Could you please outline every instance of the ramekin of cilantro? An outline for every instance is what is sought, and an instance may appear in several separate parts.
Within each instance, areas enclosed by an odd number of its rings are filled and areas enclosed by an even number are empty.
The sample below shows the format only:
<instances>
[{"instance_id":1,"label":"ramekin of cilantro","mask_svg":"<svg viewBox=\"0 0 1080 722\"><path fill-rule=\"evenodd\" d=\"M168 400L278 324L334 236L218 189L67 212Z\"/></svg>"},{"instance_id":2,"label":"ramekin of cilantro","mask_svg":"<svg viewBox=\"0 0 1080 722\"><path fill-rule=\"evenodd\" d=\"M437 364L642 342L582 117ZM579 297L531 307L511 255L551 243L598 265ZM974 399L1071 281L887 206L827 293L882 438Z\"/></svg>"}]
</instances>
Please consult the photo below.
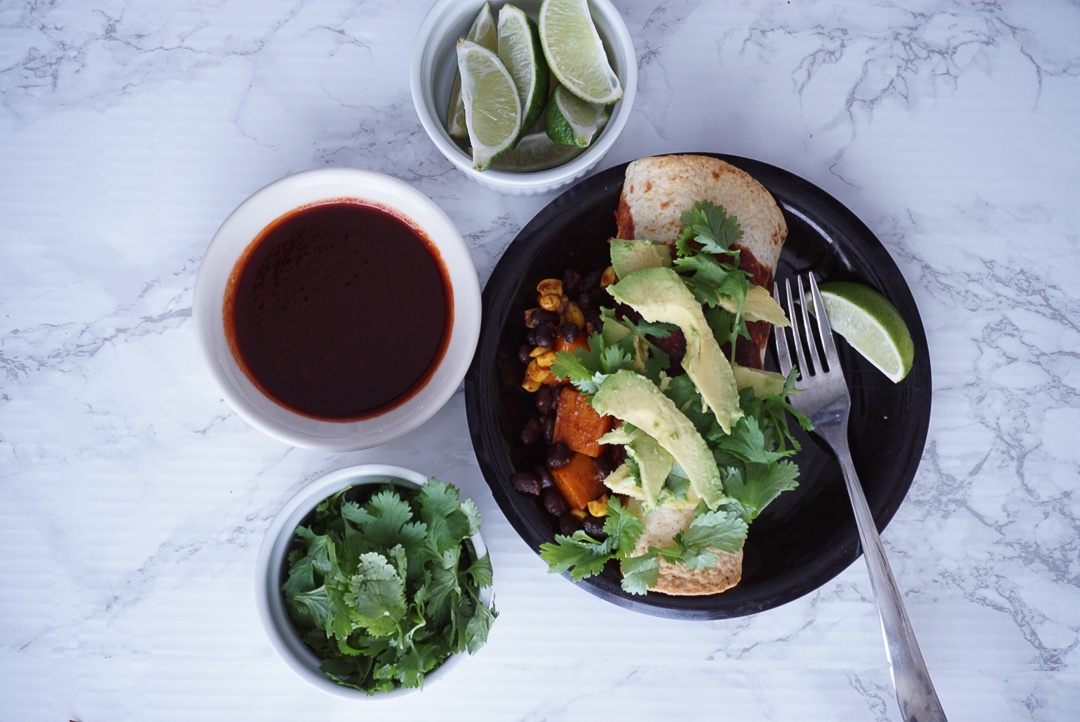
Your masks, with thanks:
<instances>
[{"instance_id":1,"label":"ramekin of cilantro","mask_svg":"<svg viewBox=\"0 0 1080 722\"><path fill-rule=\"evenodd\" d=\"M390 696L416 691L483 646L497 613L493 606L492 567L480 533L480 515L472 500L462 500L456 487L407 469L383 465L362 465L334 471L314 482L288 502L271 524L259 553L256 596L261 617L274 649L293 670L320 689L345 697Z\"/></svg>"}]
</instances>

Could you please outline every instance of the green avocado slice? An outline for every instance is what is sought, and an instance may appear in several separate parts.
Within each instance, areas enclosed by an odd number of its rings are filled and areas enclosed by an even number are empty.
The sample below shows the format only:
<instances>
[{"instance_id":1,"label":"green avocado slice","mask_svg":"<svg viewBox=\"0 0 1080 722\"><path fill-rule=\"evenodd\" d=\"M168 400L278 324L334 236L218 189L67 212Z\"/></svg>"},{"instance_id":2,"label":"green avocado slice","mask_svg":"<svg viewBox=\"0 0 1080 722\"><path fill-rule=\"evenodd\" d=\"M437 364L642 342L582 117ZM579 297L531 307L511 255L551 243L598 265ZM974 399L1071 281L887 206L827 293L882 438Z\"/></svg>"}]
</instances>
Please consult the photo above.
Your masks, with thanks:
<instances>
[{"instance_id":1,"label":"green avocado slice","mask_svg":"<svg viewBox=\"0 0 1080 722\"><path fill-rule=\"evenodd\" d=\"M631 240L612 238L610 242L610 253L611 263L617 278L622 279L641 269L655 267L672 267L671 249L663 243L644 240Z\"/></svg>"},{"instance_id":2,"label":"green avocado slice","mask_svg":"<svg viewBox=\"0 0 1080 722\"><path fill-rule=\"evenodd\" d=\"M738 390L730 363L724 355L704 316L701 305L676 272L668 268L654 267L636 271L607 289L614 299L633 307L646 321L673 323L681 329L686 339L686 351L683 361L683 367L725 433L730 433L735 423L743 414L739 404Z\"/></svg>"},{"instance_id":3,"label":"green avocado slice","mask_svg":"<svg viewBox=\"0 0 1080 722\"><path fill-rule=\"evenodd\" d=\"M715 459L707 444L686 415L646 377L629 370L620 370L606 378L591 400L594 409L600 414L613 416L632 425L649 436L681 466L695 492L713 509L728 501Z\"/></svg>"}]
</instances>

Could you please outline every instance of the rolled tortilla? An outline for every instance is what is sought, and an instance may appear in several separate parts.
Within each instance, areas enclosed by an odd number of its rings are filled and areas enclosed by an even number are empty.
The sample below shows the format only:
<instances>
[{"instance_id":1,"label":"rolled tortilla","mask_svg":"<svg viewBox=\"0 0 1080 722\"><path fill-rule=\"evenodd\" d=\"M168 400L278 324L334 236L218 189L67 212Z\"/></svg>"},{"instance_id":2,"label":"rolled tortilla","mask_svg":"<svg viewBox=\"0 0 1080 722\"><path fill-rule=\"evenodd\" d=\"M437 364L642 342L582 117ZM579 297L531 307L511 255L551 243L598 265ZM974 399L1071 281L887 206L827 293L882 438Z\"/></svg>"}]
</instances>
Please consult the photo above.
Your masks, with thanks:
<instances>
[{"instance_id":1,"label":"rolled tortilla","mask_svg":"<svg viewBox=\"0 0 1080 722\"><path fill-rule=\"evenodd\" d=\"M632 162L627 168L616 214L619 238L659 241L673 245L682 230L682 216L698 201L707 200L723 207L728 215L736 217L743 231L743 238L735 245L740 251L740 268L748 273L752 282L771 292L779 258L788 230L782 211L769 191L747 173L718 158L693 155L670 155L643 158ZM756 322L747 325L752 339L741 340L736 349L736 361L745 366L763 369L764 354L770 331L770 323Z\"/></svg>"},{"instance_id":2,"label":"rolled tortilla","mask_svg":"<svg viewBox=\"0 0 1080 722\"><path fill-rule=\"evenodd\" d=\"M723 207L728 214L736 217L744 234L737 246L740 251L740 268L748 273L752 282L771 291L781 251L788 229L782 211L768 190L746 172L716 158L691 155L670 155L645 158L629 163L616 214L619 238L660 241L673 246L682 229L682 216L698 201L707 200ZM715 567L699 571L661 560L657 583L651 590L672 595L701 595L719 593L736 585L741 579L743 554L741 550L734 554L716 550L720 562ZM645 530L639 540L634 554L643 554L650 546L669 547L676 534L686 529L694 519L694 510L662 507L644 517ZM771 326L768 322L752 322L747 324L752 338L739 340L736 349L736 361L743 366L762 369Z\"/></svg>"}]
</instances>

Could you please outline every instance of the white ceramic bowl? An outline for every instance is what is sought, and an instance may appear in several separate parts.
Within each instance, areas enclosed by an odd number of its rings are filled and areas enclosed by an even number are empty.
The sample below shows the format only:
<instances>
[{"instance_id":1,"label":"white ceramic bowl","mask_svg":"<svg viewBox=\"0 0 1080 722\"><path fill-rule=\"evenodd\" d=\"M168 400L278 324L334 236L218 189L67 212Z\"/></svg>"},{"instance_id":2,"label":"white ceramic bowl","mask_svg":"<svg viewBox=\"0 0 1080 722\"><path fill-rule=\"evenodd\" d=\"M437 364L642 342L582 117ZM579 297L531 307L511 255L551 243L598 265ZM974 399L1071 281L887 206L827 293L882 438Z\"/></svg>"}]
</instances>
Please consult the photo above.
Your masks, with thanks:
<instances>
[{"instance_id":1,"label":"white ceramic bowl","mask_svg":"<svg viewBox=\"0 0 1080 722\"><path fill-rule=\"evenodd\" d=\"M589 148L583 153L564 165L541 171L519 173L490 169L478 171L472 167L472 159L450 136L446 128L447 109L457 67L455 51L457 39L466 35L484 0L439 0L428 13L416 36L410 70L411 96L423 127L441 153L470 178L485 187L505 193L522 195L553 191L583 176L595 166L611 148L626 124L636 95L637 77L637 59L630 34L618 10L610 0L588 0L592 17L609 55L609 60L624 89L624 97L614 105L608 124ZM514 3L535 19L540 6L541 0L522 0ZM491 4L496 15L503 3L497 0Z\"/></svg>"},{"instance_id":2,"label":"white ceramic bowl","mask_svg":"<svg viewBox=\"0 0 1080 722\"><path fill-rule=\"evenodd\" d=\"M279 180L254 193L227 218L213 239L203 259L196 282L193 311L199 343L210 370L225 399L240 416L270 436L296 446L334 451L348 451L372 447L402 436L432 417L456 391L468 368L476 346L480 325L480 288L476 270L465 242L446 214L426 196L400 180L375 172L354 169L332 168L303 172ZM405 402L374 417L356 421L341 422L316 419L296 413L267 397L252 383L234 357L226 339L223 306L230 275L245 250L269 224L300 207L331 199L358 199L394 209L421 228L438 251L450 281L454 309L449 341L441 361L426 383Z\"/></svg>"},{"instance_id":3,"label":"white ceramic bowl","mask_svg":"<svg viewBox=\"0 0 1080 722\"><path fill-rule=\"evenodd\" d=\"M415 471L395 466L370 464L344 468L326 475L311 483L287 502L270 524L258 554L256 568L256 603L260 617L273 648L285 663L301 677L319 689L344 698L377 700L394 698L420 691L414 688L400 688L390 692L369 695L359 690L338 684L320 671L320 659L297 635L289 618L281 586L287 577L287 557L297 525L323 500L348 487L389 482L408 487L420 487L428 478ZM441 665L424 677L424 688L428 687L461 663L468 655L458 653L451 656ZM482 537L478 534L469 539L475 553L480 558L488 552ZM493 586L480 590L480 601L490 608L493 603Z\"/></svg>"}]
</instances>

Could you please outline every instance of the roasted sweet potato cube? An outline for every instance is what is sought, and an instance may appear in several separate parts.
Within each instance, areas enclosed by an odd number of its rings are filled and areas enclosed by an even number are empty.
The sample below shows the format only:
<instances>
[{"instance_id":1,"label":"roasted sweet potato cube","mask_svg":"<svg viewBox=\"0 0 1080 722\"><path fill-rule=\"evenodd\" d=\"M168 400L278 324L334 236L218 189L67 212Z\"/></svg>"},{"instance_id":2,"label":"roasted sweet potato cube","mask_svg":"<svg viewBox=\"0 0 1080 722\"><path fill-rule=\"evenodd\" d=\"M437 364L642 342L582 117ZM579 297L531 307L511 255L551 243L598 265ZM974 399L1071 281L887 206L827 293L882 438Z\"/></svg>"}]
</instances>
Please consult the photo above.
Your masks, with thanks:
<instances>
[{"instance_id":1,"label":"roasted sweet potato cube","mask_svg":"<svg viewBox=\"0 0 1080 722\"><path fill-rule=\"evenodd\" d=\"M611 429L612 417L599 415L579 392L568 386L560 391L553 434L553 442L565 442L571 450L596 458L602 453L603 448L597 440Z\"/></svg>"},{"instance_id":2,"label":"roasted sweet potato cube","mask_svg":"<svg viewBox=\"0 0 1080 722\"><path fill-rule=\"evenodd\" d=\"M606 488L599 478L599 471L593 458L581 453L573 452L567 465L557 469L551 469L551 473L557 487L569 505L575 509L581 510L585 509L588 503L602 497L606 492Z\"/></svg>"}]
</instances>

